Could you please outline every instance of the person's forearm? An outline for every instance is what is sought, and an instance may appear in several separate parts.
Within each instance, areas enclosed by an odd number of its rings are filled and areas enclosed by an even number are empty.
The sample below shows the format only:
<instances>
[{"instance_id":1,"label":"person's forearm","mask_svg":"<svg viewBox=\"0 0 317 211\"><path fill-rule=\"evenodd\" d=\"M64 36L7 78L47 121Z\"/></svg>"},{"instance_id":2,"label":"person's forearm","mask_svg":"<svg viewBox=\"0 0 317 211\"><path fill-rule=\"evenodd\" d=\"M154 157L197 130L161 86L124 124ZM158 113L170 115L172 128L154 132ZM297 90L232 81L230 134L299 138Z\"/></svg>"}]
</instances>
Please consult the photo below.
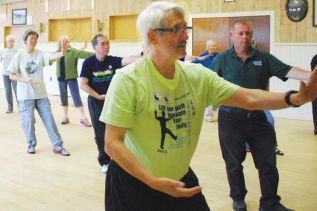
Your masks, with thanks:
<instances>
[{"instance_id":1,"label":"person's forearm","mask_svg":"<svg viewBox=\"0 0 317 211\"><path fill-rule=\"evenodd\" d=\"M88 85L88 84L81 81L80 82L80 89L84 91L89 95L97 99L100 99L100 95Z\"/></svg>"},{"instance_id":2,"label":"person's forearm","mask_svg":"<svg viewBox=\"0 0 317 211\"><path fill-rule=\"evenodd\" d=\"M125 57L122 59L122 66L125 66L129 64L134 62L135 61L140 58L143 58L141 56L137 55L133 56Z\"/></svg>"},{"instance_id":3,"label":"person's forearm","mask_svg":"<svg viewBox=\"0 0 317 211\"><path fill-rule=\"evenodd\" d=\"M18 76L14 74L11 74L10 72L9 77L12 81L13 80L23 82L27 82L25 83L29 82L29 78L25 78Z\"/></svg>"},{"instance_id":4,"label":"person's forearm","mask_svg":"<svg viewBox=\"0 0 317 211\"><path fill-rule=\"evenodd\" d=\"M57 52L55 53L54 53L49 56L49 60L52 61L56 60L64 56L64 53L62 52Z\"/></svg>"},{"instance_id":5,"label":"person's forearm","mask_svg":"<svg viewBox=\"0 0 317 211\"><path fill-rule=\"evenodd\" d=\"M307 84L301 81L299 91L292 92L288 93L288 98L286 93L274 93L257 89L252 89L240 88L229 98L221 102L221 104L228 106L238 107L243 108L249 110L274 110L286 108L290 106L300 106L315 99L317 95L317 83L316 85L317 76L317 72L315 72L314 76L316 79L310 80L307 83Z\"/></svg>"},{"instance_id":6,"label":"person's forearm","mask_svg":"<svg viewBox=\"0 0 317 211\"><path fill-rule=\"evenodd\" d=\"M309 77L311 73L312 72L304 70L298 67L292 67L291 69L286 76L288 78L298 80L308 80Z\"/></svg>"},{"instance_id":7,"label":"person's forearm","mask_svg":"<svg viewBox=\"0 0 317 211\"><path fill-rule=\"evenodd\" d=\"M80 88L84 91L89 95L93 97L98 98L99 94L90 87L90 86L86 84L82 84L81 83Z\"/></svg>"},{"instance_id":8,"label":"person's forearm","mask_svg":"<svg viewBox=\"0 0 317 211\"><path fill-rule=\"evenodd\" d=\"M284 94L282 93L273 93L261 90L255 89L250 89L240 88L228 99L223 101L222 104L228 106L238 107L243 108L249 110L273 110L285 108L289 106L285 101L284 98Z\"/></svg>"}]
</instances>

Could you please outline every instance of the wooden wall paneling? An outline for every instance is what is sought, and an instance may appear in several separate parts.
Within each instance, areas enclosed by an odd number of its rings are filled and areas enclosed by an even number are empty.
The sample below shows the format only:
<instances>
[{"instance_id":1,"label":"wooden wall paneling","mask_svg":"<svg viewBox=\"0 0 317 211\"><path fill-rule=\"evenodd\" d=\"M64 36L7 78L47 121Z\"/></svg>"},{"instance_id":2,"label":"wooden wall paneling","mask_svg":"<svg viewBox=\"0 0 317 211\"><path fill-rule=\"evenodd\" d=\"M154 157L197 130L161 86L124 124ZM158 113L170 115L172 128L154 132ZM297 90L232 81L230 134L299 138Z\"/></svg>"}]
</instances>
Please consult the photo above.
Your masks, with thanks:
<instances>
[{"instance_id":1,"label":"wooden wall paneling","mask_svg":"<svg viewBox=\"0 0 317 211\"><path fill-rule=\"evenodd\" d=\"M206 8L207 11L213 12L215 13L221 11L222 5L222 1L207 1Z\"/></svg>"},{"instance_id":2,"label":"wooden wall paneling","mask_svg":"<svg viewBox=\"0 0 317 211\"><path fill-rule=\"evenodd\" d=\"M311 17L311 20L308 21L306 25L306 31L305 29L307 37L306 40L312 40L310 41L316 43L317 41L317 27L312 27L313 21L312 16L313 18L313 3L312 1L308 1L308 6L309 4L308 9L309 7L307 15L309 20L309 17ZM315 0L315 8L317 7L317 3ZM317 14L314 15L317 16Z\"/></svg>"},{"instance_id":3,"label":"wooden wall paneling","mask_svg":"<svg viewBox=\"0 0 317 211\"><path fill-rule=\"evenodd\" d=\"M294 41L295 43L296 41L301 43L305 42L306 39L307 41L307 30L306 32L307 26L306 27L307 23L307 22L300 22L294 26L297 28L295 28L296 34L297 35ZM317 38L316 36L316 40L317 42Z\"/></svg>"},{"instance_id":4,"label":"wooden wall paneling","mask_svg":"<svg viewBox=\"0 0 317 211\"><path fill-rule=\"evenodd\" d=\"M138 37L137 33L136 24L137 15L124 15L122 16L111 16L109 21L109 38L110 40L123 41L138 41Z\"/></svg>"},{"instance_id":5,"label":"wooden wall paneling","mask_svg":"<svg viewBox=\"0 0 317 211\"><path fill-rule=\"evenodd\" d=\"M47 26L47 14L45 11L45 1L41 0L33 0L32 3L32 7L30 11L30 15L32 15L32 25L36 26L35 27L34 29L39 33L39 37L38 42L47 42L48 27ZM40 28L40 24L42 23L44 27L43 30L45 31L41 31Z\"/></svg>"},{"instance_id":6,"label":"wooden wall paneling","mask_svg":"<svg viewBox=\"0 0 317 211\"><path fill-rule=\"evenodd\" d=\"M86 17L88 18L65 19L53 19L49 20L49 41L58 41L58 40L61 35L68 35L71 41L77 42L90 41L92 36L91 17Z\"/></svg>"},{"instance_id":7,"label":"wooden wall paneling","mask_svg":"<svg viewBox=\"0 0 317 211\"><path fill-rule=\"evenodd\" d=\"M285 42L289 42L291 39L291 35L292 31L291 29L292 25L290 20L288 19L286 15L282 14L279 15L279 20L276 20L276 22L279 27L278 26L279 31L278 35L276 37L277 42L281 42L283 39Z\"/></svg>"},{"instance_id":8,"label":"wooden wall paneling","mask_svg":"<svg viewBox=\"0 0 317 211\"><path fill-rule=\"evenodd\" d=\"M91 9L91 0L70 0L70 10L74 11Z\"/></svg>"},{"instance_id":9,"label":"wooden wall paneling","mask_svg":"<svg viewBox=\"0 0 317 211\"><path fill-rule=\"evenodd\" d=\"M204 3L207 1L192 1L190 5L191 12L195 11L195 13L205 13L203 12L207 11L207 5L209 5Z\"/></svg>"},{"instance_id":10,"label":"wooden wall paneling","mask_svg":"<svg viewBox=\"0 0 317 211\"><path fill-rule=\"evenodd\" d=\"M94 18L93 20L95 20L94 23L95 28L94 32L97 33L103 33L107 34L108 24L108 19L106 19L107 10L106 6L107 4L106 0L95 0ZM103 25L103 30L99 32L97 28L97 21L98 19L102 21Z\"/></svg>"},{"instance_id":11,"label":"wooden wall paneling","mask_svg":"<svg viewBox=\"0 0 317 211\"><path fill-rule=\"evenodd\" d=\"M5 38L7 37L5 36L12 34L12 27L10 26L4 26L4 31L3 29L4 33L2 34L4 34L3 45L5 49L7 47Z\"/></svg>"},{"instance_id":12,"label":"wooden wall paneling","mask_svg":"<svg viewBox=\"0 0 317 211\"><path fill-rule=\"evenodd\" d=\"M216 41L217 45L217 51L221 52L229 48L229 18L194 18L193 21L193 55L197 55L206 50L206 41L209 39L213 39Z\"/></svg>"},{"instance_id":13,"label":"wooden wall paneling","mask_svg":"<svg viewBox=\"0 0 317 211\"><path fill-rule=\"evenodd\" d=\"M262 1L262 8L259 9L262 10L269 10L270 8L269 4L270 6L270 1L266 0L268 1Z\"/></svg>"},{"instance_id":14,"label":"wooden wall paneling","mask_svg":"<svg viewBox=\"0 0 317 211\"><path fill-rule=\"evenodd\" d=\"M58 0L48 0L48 4L49 12L53 12L57 13L58 12L67 11L67 1L69 0L62 0L64 1Z\"/></svg>"},{"instance_id":15,"label":"wooden wall paneling","mask_svg":"<svg viewBox=\"0 0 317 211\"><path fill-rule=\"evenodd\" d=\"M242 0L241 2L235 1L237 2L229 2L223 3L222 12L226 12L239 11L244 11L243 4Z\"/></svg>"}]
</instances>

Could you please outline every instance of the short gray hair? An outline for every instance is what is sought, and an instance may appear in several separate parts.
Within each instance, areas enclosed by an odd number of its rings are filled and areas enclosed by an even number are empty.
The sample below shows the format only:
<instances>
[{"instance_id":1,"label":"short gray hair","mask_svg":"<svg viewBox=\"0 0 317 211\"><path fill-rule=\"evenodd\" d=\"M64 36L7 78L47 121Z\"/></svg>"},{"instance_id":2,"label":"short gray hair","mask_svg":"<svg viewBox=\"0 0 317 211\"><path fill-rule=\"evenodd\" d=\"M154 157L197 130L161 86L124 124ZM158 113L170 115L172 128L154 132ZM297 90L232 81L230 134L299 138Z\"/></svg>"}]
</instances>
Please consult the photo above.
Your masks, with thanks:
<instances>
[{"instance_id":1,"label":"short gray hair","mask_svg":"<svg viewBox=\"0 0 317 211\"><path fill-rule=\"evenodd\" d=\"M58 43L58 47L60 50L63 41L66 40L70 41L69 40L69 36L67 35L61 35L59 38Z\"/></svg>"},{"instance_id":2,"label":"short gray hair","mask_svg":"<svg viewBox=\"0 0 317 211\"><path fill-rule=\"evenodd\" d=\"M215 42L213 39L210 39L206 41L206 48L207 48L212 45L216 43Z\"/></svg>"},{"instance_id":3,"label":"short gray hair","mask_svg":"<svg viewBox=\"0 0 317 211\"><path fill-rule=\"evenodd\" d=\"M105 35L101 33L97 34L96 34L91 41L92 46L94 46L98 45L98 38L100 37L104 37L108 39L109 38Z\"/></svg>"},{"instance_id":4,"label":"short gray hair","mask_svg":"<svg viewBox=\"0 0 317 211\"><path fill-rule=\"evenodd\" d=\"M149 45L148 32L153 29L160 28L164 27L165 21L165 14L170 11L174 12L183 17L185 16L185 12L184 11L180 6L176 4L171 2L162 1L158 1L150 4L146 9L142 11L138 17L136 25L137 25L138 30L140 33L146 46L149 47Z\"/></svg>"},{"instance_id":5,"label":"short gray hair","mask_svg":"<svg viewBox=\"0 0 317 211\"><path fill-rule=\"evenodd\" d=\"M7 41L5 42L11 41L15 41L15 37L12 35L7 35L5 40Z\"/></svg>"},{"instance_id":6,"label":"short gray hair","mask_svg":"<svg viewBox=\"0 0 317 211\"><path fill-rule=\"evenodd\" d=\"M32 29L29 29L25 31L23 35L23 39L24 43L26 43L28 36L33 35L35 35L38 39L39 35L36 31Z\"/></svg>"}]
</instances>

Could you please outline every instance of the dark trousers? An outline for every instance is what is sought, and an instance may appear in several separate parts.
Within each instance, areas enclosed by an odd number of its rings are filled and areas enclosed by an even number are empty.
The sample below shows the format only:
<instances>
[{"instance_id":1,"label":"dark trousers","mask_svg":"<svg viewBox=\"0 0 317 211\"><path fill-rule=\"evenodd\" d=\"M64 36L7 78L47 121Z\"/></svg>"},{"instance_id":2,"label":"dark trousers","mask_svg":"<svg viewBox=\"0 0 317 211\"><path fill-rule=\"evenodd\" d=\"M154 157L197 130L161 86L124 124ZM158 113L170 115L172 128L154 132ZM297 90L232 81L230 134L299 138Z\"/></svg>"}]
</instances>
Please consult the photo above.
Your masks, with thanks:
<instances>
[{"instance_id":1,"label":"dark trousers","mask_svg":"<svg viewBox=\"0 0 317 211\"><path fill-rule=\"evenodd\" d=\"M201 192L191 197L184 197L176 198L156 190L152 189L142 182L129 174L120 167L115 161L111 160L110 163L106 178L105 197L105 210L108 211L210 211L204 196ZM199 185L198 179L193 171L189 168L188 173L181 179L186 185L186 187L193 187Z\"/></svg>"},{"instance_id":2,"label":"dark trousers","mask_svg":"<svg viewBox=\"0 0 317 211\"><path fill-rule=\"evenodd\" d=\"M276 164L276 156L275 152L276 138L273 127L268 122L263 111L257 111L251 112L240 109L232 109L229 107L221 107L219 111L218 125L220 144L223 158L225 162L228 180L230 188L230 197L234 200L244 200L247 191L244 178L242 162L245 160L246 156L245 143L247 142L252 149L252 154L255 166L257 168L259 175L261 191L260 207L265 208L270 208L277 204L280 200L280 198L277 194L279 176Z\"/></svg>"},{"instance_id":3,"label":"dark trousers","mask_svg":"<svg viewBox=\"0 0 317 211\"><path fill-rule=\"evenodd\" d=\"M108 164L110 160L110 157L105 153L104 146L105 125L106 124L99 120L99 118L103 108L104 101L101 101L94 98L90 96L88 96L88 107L94 131L95 137L95 142L96 142L99 154L98 155L98 161L101 166L105 164Z\"/></svg>"},{"instance_id":4,"label":"dark trousers","mask_svg":"<svg viewBox=\"0 0 317 211\"><path fill-rule=\"evenodd\" d=\"M74 104L76 108L79 107L83 106L80 95L79 90L77 79L69 79L71 80L59 81L58 82L60 93L60 97L62 105L63 106L68 106L68 96L67 85L69 87Z\"/></svg>"},{"instance_id":5,"label":"dark trousers","mask_svg":"<svg viewBox=\"0 0 317 211\"><path fill-rule=\"evenodd\" d=\"M316 98L313 102L312 100L312 109L313 117L314 127L314 131L317 135L317 100Z\"/></svg>"}]
</instances>

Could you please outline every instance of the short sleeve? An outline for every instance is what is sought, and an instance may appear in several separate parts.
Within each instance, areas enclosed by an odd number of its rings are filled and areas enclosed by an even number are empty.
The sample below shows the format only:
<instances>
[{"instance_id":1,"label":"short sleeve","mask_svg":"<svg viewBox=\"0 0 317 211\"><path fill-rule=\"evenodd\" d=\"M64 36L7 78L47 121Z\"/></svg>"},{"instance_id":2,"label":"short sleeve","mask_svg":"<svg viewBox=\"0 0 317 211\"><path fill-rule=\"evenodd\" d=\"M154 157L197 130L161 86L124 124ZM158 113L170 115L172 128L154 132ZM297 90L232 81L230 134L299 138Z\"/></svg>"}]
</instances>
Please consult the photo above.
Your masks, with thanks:
<instances>
[{"instance_id":1,"label":"short sleeve","mask_svg":"<svg viewBox=\"0 0 317 211\"><path fill-rule=\"evenodd\" d=\"M20 53L16 53L18 54L15 54L9 65L8 70L9 73L15 74L19 72L20 71L19 68L19 59L20 61L19 57Z\"/></svg>"},{"instance_id":2,"label":"short sleeve","mask_svg":"<svg viewBox=\"0 0 317 211\"><path fill-rule=\"evenodd\" d=\"M275 76L279 78L284 81L288 80L287 79L286 76L292 67L291 66L284 63L271 54L266 53L266 58L269 68L268 67L271 76Z\"/></svg>"},{"instance_id":3,"label":"short sleeve","mask_svg":"<svg viewBox=\"0 0 317 211\"><path fill-rule=\"evenodd\" d=\"M211 63L209 67L208 68L215 72L220 76L222 76L221 67L222 59L221 54L218 54Z\"/></svg>"},{"instance_id":4,"label":"short sleeve","mask_svg":"<svg viewBox=\"0 0 317 211\"><path fill-rule=\"evenodd\" d=\"M113 78L110 84L107 94L102 112L100 117L100 121L104 122L104 123L120 127L127 128L132 128L134 120L135 112L135 95L136 91L134 87L134 82L123 73L119 71Z\"/></svg>"},{"instance_id":5,"label":"short sleeve","mask_svg":"<svg viewBox=\"0 0 317 211\"><path fill-rule=\"evenodd\" d=\"M91 62L90 62L92 58L90 57L86 59L85 59L83 63L81 71L80 76L81 77L89 79L91 76L91 71L89 70L93 69L91 67Z\"/></svg>"}]
</instances>

